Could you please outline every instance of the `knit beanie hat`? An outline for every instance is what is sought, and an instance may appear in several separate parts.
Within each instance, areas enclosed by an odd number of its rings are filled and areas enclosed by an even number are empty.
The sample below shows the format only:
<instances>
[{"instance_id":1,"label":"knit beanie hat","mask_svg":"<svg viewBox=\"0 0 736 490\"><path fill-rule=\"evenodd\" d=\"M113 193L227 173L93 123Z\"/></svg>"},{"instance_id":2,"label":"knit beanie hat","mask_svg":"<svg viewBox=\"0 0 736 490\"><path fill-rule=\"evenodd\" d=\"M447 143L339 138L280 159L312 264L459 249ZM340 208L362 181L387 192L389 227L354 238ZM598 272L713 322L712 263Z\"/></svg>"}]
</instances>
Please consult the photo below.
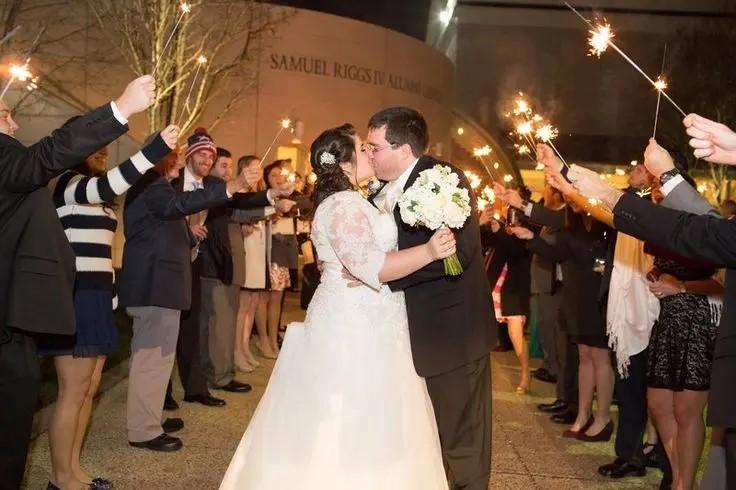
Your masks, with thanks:
<instances>
[{"instance_id":1,"label":"knit beanie hat","mask_svg":"<svg viewBox=\"0 0 736 490\"><path fill-rule=\"evenodd\" d=\"M205 128L200 127L195 129L193 134L188 137L187 142L188 146L185 152L185 158L189 158L190 156L198 151L203 150L211 151L215 158L217 154L217 149L211 137Z\"/></svg>"}]
</instances>

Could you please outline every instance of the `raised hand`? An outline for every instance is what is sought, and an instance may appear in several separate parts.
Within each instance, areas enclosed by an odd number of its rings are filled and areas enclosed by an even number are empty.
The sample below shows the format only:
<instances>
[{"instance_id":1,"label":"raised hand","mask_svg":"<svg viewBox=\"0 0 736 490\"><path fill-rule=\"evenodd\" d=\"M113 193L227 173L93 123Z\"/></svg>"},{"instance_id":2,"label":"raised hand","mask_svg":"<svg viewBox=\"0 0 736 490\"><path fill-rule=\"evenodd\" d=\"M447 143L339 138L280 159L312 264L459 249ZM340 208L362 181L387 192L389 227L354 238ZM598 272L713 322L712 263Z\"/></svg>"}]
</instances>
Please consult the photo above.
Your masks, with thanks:
<instances>
[{"instance_id":1,"label":"raised hand","mask_svg":"<svg viewBox=\"0 0 736 490\"><path fill-rule=\"evenodd\" d=\"M133 115L144 111L152 105L155 100L156 86L154 78L150 75L144 75L134 80L128 84L122 94L116 99L115 103L122 115L127 119Z\"/></svg>"},{"instance_id":2,"label":"raised hand","mask_svg":"<svg viewBox=\"0 0 736 490\"><path fill-rule=\"evenodd\" d=\"M169 148L173 150L176 146L179 138L180 132L180 128L175 125L170 125L160 132L162 138Z\"/></svg>"},{"instance_id":3,"label":"raised hand","mask_svg":"<svg viewBox=\"0 0 736 490\"><path fill-rule=\"evenodd\" d=\"M278 212L284 214L289 212L296 204L296 202L288 199L280 199L275 203L275 207Z\"/></svg>"},{"instance_id":4,"label":"raised hand","mask_svg":"<svg viewBox=\"0 0 736 490\"><path fill-rule=\"evenodd\" d=\"M545 177L548 184L554 188L566 195L570 194L575 192L575 190L568 180L563 177L559 170L552 167L545 167Z\"/></svg>"},{"instance_id":5,"label":"raised hand","mask_svg":"<svg viewBox=\"0 0 736 490\"><path fill-rule=\"evenodd\" d=\"M644 153L644 164L647 169L655 178L659 179L662 174L675 168L674 162L671 156L664 148L660 146L654 138L650 138L649 143Z\"/></svg>"},{"instance_id":6,"label":"raised hand","mask_svg":"<svg viewBox=\"0 0 736 490\"><path fill-rule=\"evenodd\" d=\"M456 252L456 241L453 232L448 228L443 226L436 231L430 239L427 245L430 255L433 260L438 260L443 259L452 255Z\"/></svg>"},{"instance_id":7,"label":"raised hand","mask_svg":"<svg viewBox=\"0 0 736 490\"><path fill-rule=\"evenodd\" d=\"M511 189L507 189L499 184L494 182L493 187L495 196L511 206L520 209L523 207L523 200L520 195L518 191Z\"/></svg>"},{"instance_id":8,"label":"raised hand","mask_svg":"<svg viewBox=\"0 0 736 490\"><path fill-rule=\"evenodd\" d=\"M534 233L530 230L524 227L520 226L514 226L506 228L508 232L513 235L520 239L527 240L534 238Z\"/></svg>"},{"instance_id":9,"label":"raised hand","mask_svg":"<svg viewBox=\"0 0 736 490\"><path fill-rule=\"evenodd\" d=\"M557 156L553 150L548 144L538 143L536 147L537 149L537 161L543 164L546 168L550 168L556 171L561 171L564 165L563 163Z\"/></svg>"},{"instance_id":10,"label":"raised hand","mask_svg":"<svg viewBox=\"0 0 736 490\"><path fill-rule=\"evenodd\" d=\"M609 209L613 209L623 193L604 182L597 173L577 165L572 165L567 175L575 189L582 195L588 198L595 198L607 205Z\"/></svg>"},{"instance_id":11,"label":"raised hand","mask_svg":"<svg viewBox=\"0 0 736 490\"><path fill-rule=\"evenodd\" d=\"M736 133L725 125L705 118L696 114L689 114L682 122L687 128L686 132L693 138L689 141L690 146L694 149L693 153L696 158L702 158L712 163L731 165L736 165Z\"/></svg>"},{"instance_id":12,"label":"raised hand","mask_svg":"<svg viewBox=\"0 0 736 490\"><path fill-rule=\"evenodd\" d=\"M273 197L287 197L291 195L295 190L295 185L292 183L285 183L275 188L271 189Z\"/></svg>"}]
</instances>

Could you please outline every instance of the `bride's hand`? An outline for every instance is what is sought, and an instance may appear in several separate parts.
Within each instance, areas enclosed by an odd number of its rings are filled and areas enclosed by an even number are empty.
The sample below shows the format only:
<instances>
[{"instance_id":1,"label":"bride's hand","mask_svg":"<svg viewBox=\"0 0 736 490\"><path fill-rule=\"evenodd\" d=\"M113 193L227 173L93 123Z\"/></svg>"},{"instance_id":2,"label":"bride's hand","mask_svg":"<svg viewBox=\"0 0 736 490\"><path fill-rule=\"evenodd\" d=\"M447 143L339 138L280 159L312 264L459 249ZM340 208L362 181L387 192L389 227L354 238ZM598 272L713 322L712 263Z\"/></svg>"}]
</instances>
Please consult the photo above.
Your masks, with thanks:
<instances>
[{"instance_id":1,"label":"bride's hand","mask_svg":"<svg viewBox=\"0 0 736 490\"><path fill-rule=\"evenodd\" d=\"M436 231L427 244L429 253L433 260L438 260L443 259L452 255L456 252L456 241L453 232L446 227L443 226Z\"/></svg>"}]
</instances>

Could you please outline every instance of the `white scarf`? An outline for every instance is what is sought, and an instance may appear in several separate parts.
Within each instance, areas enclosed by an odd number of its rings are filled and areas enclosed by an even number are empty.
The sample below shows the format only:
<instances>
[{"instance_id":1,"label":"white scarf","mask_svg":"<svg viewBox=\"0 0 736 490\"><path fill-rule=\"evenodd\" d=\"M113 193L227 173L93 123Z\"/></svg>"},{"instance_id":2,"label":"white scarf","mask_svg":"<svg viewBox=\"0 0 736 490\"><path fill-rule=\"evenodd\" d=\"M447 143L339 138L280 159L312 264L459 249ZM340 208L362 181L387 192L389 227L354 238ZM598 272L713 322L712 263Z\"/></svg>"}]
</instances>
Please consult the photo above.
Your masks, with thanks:
<instances>
[{"instance_id":1,"label":"white scarf","mask_svg":"<svg viewBox=\"0 0 736 490\"><path fill-rule=\"evenodd\" d=\"M607 330L609 341L609 346L615 352L618 372L625 379L628 375L628 368L631 357L641 352L648 347L652 326L659 316L660 306L659 300L650 292L646 275L653 267L653 257L644 253L644 242L619 232L615 249L613 269L610 282L607 313Z\"/></svg>"}]
</instances>

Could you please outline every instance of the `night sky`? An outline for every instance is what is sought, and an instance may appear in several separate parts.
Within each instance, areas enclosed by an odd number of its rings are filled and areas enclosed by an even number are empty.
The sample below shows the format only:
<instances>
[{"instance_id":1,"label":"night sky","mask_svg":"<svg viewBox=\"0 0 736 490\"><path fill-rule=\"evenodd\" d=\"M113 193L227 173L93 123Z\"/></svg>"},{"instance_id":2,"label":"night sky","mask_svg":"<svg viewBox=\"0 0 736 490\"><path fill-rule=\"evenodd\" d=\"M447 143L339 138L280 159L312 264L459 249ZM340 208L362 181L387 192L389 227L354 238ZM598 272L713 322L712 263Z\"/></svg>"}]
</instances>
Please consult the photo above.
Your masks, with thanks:
<instances>
[{"instance_id":1,"label":"night sky","mask_svg":"<svg viewBox=\"0 0 736 490\"><path fill-rule=\"evenodd\" d=\"M423 41L425 40L431 0L271 0L272 3L320 11L337 15L361 20L404 33Z\"/></svg>"}]
</instances>

